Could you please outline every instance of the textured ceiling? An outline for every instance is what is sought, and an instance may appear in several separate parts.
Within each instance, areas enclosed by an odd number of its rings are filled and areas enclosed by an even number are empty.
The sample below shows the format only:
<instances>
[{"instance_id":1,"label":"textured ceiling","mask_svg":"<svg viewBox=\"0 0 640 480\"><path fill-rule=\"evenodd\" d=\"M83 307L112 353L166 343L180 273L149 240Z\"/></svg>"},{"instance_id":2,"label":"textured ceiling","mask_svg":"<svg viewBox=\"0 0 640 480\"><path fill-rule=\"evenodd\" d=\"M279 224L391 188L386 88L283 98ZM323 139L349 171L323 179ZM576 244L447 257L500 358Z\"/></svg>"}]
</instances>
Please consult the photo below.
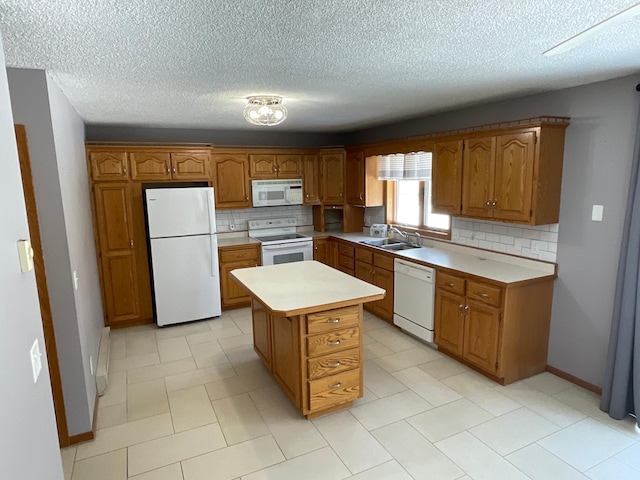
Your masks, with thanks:
<instances>
[{"instance_id":1,"label":"textured ceiling","mask_svg":"<svg viewBox=\"0 0 640 480\"><path fill-rule=\"evenodd\" d=\"M266 93L283 94L290 118L273 129L295 131L347 131L475 104L594 82L640 71L640 16L559 56L542 57L544 51L633 4L635 0L434 0L0 0L0 24L8 67L46 69L87 123L164 127L227 129L266 129L248 124L242 115L246 95Z\"/></svg>"}]
</instances>

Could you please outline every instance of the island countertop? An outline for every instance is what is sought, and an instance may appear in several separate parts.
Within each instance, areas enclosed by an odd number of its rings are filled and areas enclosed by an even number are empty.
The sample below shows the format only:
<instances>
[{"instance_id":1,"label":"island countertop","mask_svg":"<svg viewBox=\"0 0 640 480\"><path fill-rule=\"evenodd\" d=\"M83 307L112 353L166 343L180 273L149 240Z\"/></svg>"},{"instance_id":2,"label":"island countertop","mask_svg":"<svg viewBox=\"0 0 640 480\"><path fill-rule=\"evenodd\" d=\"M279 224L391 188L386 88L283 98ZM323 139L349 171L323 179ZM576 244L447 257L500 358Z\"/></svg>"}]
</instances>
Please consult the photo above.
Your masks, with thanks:
<instances>
[{"instance_id":1,"label":"island countertop","mask_svg":"<svg viewBox=\"0 0 640 480\"><path fill-rule=\"evenodd\" d=\"M336 308L382 299L385 295L385 290L375 286L316 261L304 261L257 267L234 269L230 275L274 314L289 316L304 314L321 310Z\"/></svg>"}]
</instances>

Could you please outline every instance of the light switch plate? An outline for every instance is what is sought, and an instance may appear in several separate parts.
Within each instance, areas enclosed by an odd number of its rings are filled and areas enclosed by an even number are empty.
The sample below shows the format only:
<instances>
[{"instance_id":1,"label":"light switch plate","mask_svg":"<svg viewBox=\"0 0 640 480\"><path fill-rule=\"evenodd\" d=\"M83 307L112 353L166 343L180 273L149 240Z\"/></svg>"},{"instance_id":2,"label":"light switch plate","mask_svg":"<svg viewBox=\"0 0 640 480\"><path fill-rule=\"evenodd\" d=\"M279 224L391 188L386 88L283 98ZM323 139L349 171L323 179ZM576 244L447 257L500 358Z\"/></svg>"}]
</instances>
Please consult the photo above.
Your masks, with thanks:
<instances>
[{"instance_id":1,"label":"light switch plate","mask_svg":"<svg viewBox=\"0 0 640 480\"><path fill-rule=\"evenodd\" d=\"M33 270L34 266L33 263L33 259L34 253L29 240L19 240L17 244L18 248L19 257L21 272L27 272Z\"/></svg>"},{"instance_id":2,"label":"light switch plate","mask_svg":"<svg viewBox=\"0 0 640 480\"><path fill-rule=\"evenodd\" d=\"M34 382L35 383L37 382L39 375L42 369L42 362L41 357L42 355L40 351L39 346L38 339L36 338L30 350L30 354L32 365L32 370Z\"/></svg>"},{"instance_id":3,"label":"light switch plate","mask_svg":"<svg viewBox=\"0 0 640 480\"><path fill-rule=\"evenodd\" d=\"M595 221L603 221L603 205L593 205L592 210L592 220Z\"/></svg>"}]
</instances>

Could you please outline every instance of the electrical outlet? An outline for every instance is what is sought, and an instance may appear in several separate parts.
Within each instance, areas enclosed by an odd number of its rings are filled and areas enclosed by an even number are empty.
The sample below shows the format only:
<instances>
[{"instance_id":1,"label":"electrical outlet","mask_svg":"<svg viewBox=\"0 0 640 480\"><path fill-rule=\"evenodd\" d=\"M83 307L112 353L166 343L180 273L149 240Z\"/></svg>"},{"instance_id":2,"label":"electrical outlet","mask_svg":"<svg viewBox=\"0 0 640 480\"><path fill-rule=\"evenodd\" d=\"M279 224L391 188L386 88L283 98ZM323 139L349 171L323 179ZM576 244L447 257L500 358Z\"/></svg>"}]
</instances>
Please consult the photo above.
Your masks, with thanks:
<instances>
[{"instance_id":1,"label":"electrical outlet","mask_svg":"<svg viewBox=\"0 0 640 480\"><path fill-rule=\"evenodd\" d=\"M539 242L534 240L532 241L531 242L531 250L533 254L539 254L540 252L539 246Z\"/></svg>"},{"instance_id":2,"label":"electrical outlet","mask_svg":"<svg viewBox=\"0 0 640 480\"><path fill-rule=\"evenodd\" d=\"M235 224L230 224L229 226L230 230L233 230L231 231L235 230L236 227Z\"/></svg>"},{"instance_id":3,"label":"electrical outlet","mask_svg":"<svg viewBox=\"0 0 640 480\"><path fill-rule=\"evenodd\" d=\"M91 355L89 359L90 367L90 372L93 377L94 374L94 369L92 356Z\"/></svg>"}]
</instances>

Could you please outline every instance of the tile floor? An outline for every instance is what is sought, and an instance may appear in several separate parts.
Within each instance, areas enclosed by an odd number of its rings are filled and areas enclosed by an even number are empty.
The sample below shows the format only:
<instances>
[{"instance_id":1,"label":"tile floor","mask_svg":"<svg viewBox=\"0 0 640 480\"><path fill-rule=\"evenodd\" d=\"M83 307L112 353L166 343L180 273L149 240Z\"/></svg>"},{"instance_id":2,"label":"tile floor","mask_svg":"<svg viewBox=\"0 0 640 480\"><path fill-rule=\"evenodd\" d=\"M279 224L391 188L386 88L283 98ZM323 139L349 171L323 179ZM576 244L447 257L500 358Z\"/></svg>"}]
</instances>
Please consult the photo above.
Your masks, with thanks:
<instances>
[{"instance_id":1,"label":"tile floor","mask_svg":"<svg viewBox=\"0 0 640 480\"><path fill-rule=\"evenodd\" d=\"M302 479L311 480L500 479L568 480L581 479L640 479L640 435L632 421L614 421L598 409L598 397L547 372L504 388L366 313L364 325L365 357L365 395L351 409L309 421L301 417L263 367L252 348L250 310L227 311L218 319L160 329L152 325L112 331L111 358L108 393L99 400L96 440L61 450L67 480L225 480Z\"/></svg>"}]
</instances>

